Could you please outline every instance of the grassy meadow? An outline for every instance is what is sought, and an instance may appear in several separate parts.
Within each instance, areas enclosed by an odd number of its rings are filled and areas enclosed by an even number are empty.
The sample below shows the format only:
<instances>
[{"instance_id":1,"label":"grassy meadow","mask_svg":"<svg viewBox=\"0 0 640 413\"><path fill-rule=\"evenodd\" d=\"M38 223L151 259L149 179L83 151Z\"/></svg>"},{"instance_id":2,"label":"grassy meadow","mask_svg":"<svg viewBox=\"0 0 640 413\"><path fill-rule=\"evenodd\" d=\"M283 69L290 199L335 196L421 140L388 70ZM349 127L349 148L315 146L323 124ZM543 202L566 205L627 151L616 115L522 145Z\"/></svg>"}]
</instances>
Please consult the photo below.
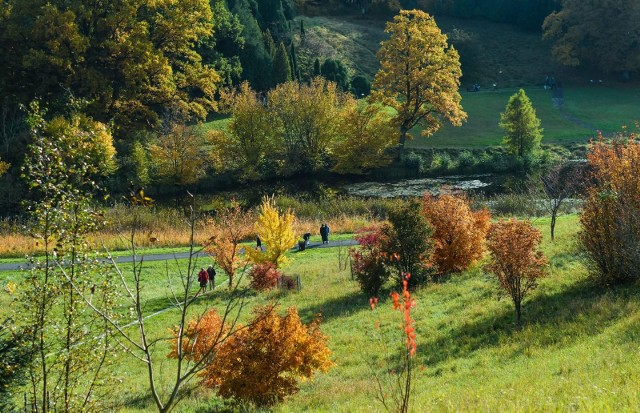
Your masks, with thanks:
<instances>
[{"instance_id":1,"label":"grassy meadow","mask_svg":"<svg viewBox=\"0 0 640 413\"><path fill-rule=\"evenodd\" d=\"M554 243L549 240L548 218L539 218L533 223L544 232L543 249L550 261L551 273L523 304L523 328L515 326L513 305L508 297L500 296L496 280L484 273L479 265L461 274L455 274L440 282L430 284L413 294L418 304L412 313L415 320L418 348L416 359L413 411L631 411L640 404L638 385L640 381L638 341L640 334L640 303L637 284L610 289L595 286L589 279L576 247L577 215L560 217ZM371 366L381 369L386 365L382 346L370 335L379 331L392 344L399 336L400 313L392 311L388 291L382 294L378 308L373 312L349 272L338 270L338 247L292 253L284 273L301 276L303 288L300 293L250 293L248 308L276 299L280 302L280 311L294 304L304 321L309 323L317 313L323 314L322 330L328 335L335 365L329 372L302 383L299 393L273 409L277 412L360 412L383 411L382 405L374 398L375 383L372 379ZM148 396L144 364L122 353L117 358L112 374L122 382L110 396L113 411L132 413L155 411ZM146 314L153 314L169 306L169 279L178 284L176 266L186 266L182 261L167 264L159 262L148 262L143 275ZM234 403L221 401L192 382L189 396L176 408L177 412L201 412L233 410ZM176 322L177 312L170 310L147 319L152 337L167 338L167 328ZM217 290L198 299L193 315L211 306L221 306L229 296L222 284ZM171 362L163 357L170 347L162 340L156 353L163 370L160 380L171 380ZM2 272L0 284L18 277L15 273ZM377 321L382 324L379 330L373 328ZM224 284L225 279L218 276L217 283ZM0 304L6 309L6 295Z\"/></svg>"}]
</instances>

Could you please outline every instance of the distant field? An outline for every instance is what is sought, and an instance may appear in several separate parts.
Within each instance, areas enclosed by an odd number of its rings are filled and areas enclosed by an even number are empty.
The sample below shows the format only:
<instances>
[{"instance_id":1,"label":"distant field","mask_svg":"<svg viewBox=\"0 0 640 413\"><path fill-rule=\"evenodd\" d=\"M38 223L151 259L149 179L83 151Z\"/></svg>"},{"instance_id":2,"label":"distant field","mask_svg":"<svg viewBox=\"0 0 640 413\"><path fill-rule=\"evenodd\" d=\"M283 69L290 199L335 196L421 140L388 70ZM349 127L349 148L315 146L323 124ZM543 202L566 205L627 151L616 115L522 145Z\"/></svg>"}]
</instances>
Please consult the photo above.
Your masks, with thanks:
<instances>
[{"instance_id":1,"label":"distant field","mask_svg":"<svg viewBox=\"0 0 640 413\"><path fill-rule=\"evenodd\" d=\"M568 86L564 88L565 103L562 112L552 106L551 93L537 86L523 87L531 100L544 129L543 143L568 144L573 143L584 143L596 135L597 130L609 133L621 130L623 125L632 126L635 121L640 119L640 87ZM411 131L416 138L408 143L409 148L478 148L497 145L501 143L503 132L498 125L500 114L504 110L510 96L516 92L516 88L485 90L476 93L462 92L462 106L468 114L468 121L460 127L446 126L431 137L427 138L420 137L420 128ZM220 118L204 124L205 129L221 129L226 127L229 118ZM576 124L570 117L579 119L584 125Z\"/></svg>"}]
</instances>

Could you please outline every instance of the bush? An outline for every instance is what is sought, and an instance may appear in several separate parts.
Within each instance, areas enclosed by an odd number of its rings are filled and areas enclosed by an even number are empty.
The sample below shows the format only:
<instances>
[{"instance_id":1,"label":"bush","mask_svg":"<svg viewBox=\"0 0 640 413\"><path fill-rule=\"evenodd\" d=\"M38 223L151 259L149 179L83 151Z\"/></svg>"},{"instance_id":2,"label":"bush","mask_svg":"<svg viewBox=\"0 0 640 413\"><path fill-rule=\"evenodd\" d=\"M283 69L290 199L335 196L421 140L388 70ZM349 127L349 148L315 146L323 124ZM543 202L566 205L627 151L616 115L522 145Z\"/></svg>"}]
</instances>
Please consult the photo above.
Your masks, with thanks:
<instances>
[{"instance_id":1,"label":"bush","mask_svg":"<svg viewBox=\"0 0 640 413\"><path fill-rule=\"evenodd\" d=\"M590 172L583 213L580 219L582 227L579 237L583 248L586 253L591 272L596 278L606 284L613 284L639 278L640 263L640 189L637 178L640 173L640 144L632 134L627 140L607 144L601 139L593 144L587 156Z\"/></svg>"},{"instance_id":2,"label":"bush","mask_svg":"<svg viewBox=\"0 0 640 413\"><path fill-rule=\"evenodd\" d=\"M432 273L432 265L430 260L433 252L433 242L430 238L433 232L432 227L422 213L420 202L412 201L407 203L403 203L390 210L388 216L389 224L382 227L383 243L382 249L386 256L388 265L395 270L393 274L400 288L405 274L410 274L409 287L413 288L425 282Z\"/></svg>"},{"instance_id":3,"label":"bush","mask_svg":"<svg viewBox=\"0 0 640 413\"><path fill-rule=\"evenodd\" d=\"M422 212L434 229L433 238L435 243L435 247L432 259L440 274L463 271L476 261L482 258L485 239L490 223L490 213L485 209L475 212L471 210L468 199L451 195L442 195L437 198L429 194L425 194L422 201Z\"/></svg>"},{"instance_id":4,"label":"bush","mask_svg":"<svg viewBox=\"0 0 640 413\"><path fill-rule=\"evenodd\" d=\"M287 290L293 290L297 289L298 286L297 279L293 277L289 276L283 274L278 278L277 283L280 289Z\"/></svg>"},{"instance_id":5,"label":"bush","mask_svg":"<svg viewBox=\"0 0 640 413\"><path fill-rule=\"evenodd\" d=\"M316 318L310 325L303 325L295 307L289 308L285 316L280 316L275 312L276 308L267 306L255 310L255 316L245 328L240 329L220 346L215 361L207 365L201 374L205 386L216 389L219 395L225 398L234 398L244 401L249 401L259 406L269 406L281 401L288 395L298 392L298 379L312 379L315 370L326 371L333 365L329 358L331 353L326 344L327 338L319 329L320 318Z\"/></svg>"},{"instance_id":6,"label":"bush","mask_svg":"<svg viewBox=\"0 0 640 413\"><path fill-rule=\"evenodd\" d=\"M526 294L537 286L537 280L547 274L547 260L538 249L542 239L542 234L528 221L520 221L512 219L508 221L502 221L491 225L488 237L488 248L491 253L491 259L485 269L497 276L503 289L511 296L516 312L516 322L520 323L521 313L521 304Z\"/></svg>"},{"instance_id":7,"label":"bush","mask_svg":"<svg viewBox=\"0 0 640 413\"><path fill-rule=\"evenodd\" d=\"M362 230L356 235L356 239L361 246L361 249L354 249L350 250L350 254L352 261L352 271L362 290L369 297L378 297L380 290L389 277L389 273L385 264L385 255L382 250L382 234L380 228L367 228Z\"/></svg>"},{"instance_id":8,"label":"bush","mask_svg":"<svg viewBox=\"0 0 640 413\"><path fill-rule=\"evenodd\" d=\"M276 287L278 279L281 275L280 271L276 268L274 264L270 262L265 262L263 263L257 264L252 267L249 273L250 280L250 287L258 291L268 290Z\"/></svg>"}]
</instances>

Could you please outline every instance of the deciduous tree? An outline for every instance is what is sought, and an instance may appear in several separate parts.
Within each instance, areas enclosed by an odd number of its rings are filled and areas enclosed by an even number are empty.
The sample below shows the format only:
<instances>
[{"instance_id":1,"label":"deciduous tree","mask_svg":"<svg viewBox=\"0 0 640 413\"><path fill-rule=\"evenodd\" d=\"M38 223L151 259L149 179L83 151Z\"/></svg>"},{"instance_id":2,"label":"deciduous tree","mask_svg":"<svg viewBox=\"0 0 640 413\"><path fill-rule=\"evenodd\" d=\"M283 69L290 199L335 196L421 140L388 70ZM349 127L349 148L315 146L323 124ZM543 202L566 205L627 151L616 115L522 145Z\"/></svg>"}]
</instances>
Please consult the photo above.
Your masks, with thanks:
<instances>
[{"instance_id":1,"label":"deciduous tree","mask_svg":"<svg viewBox=\"0 0 640 413\"><path fill-rule=\"evenodd\" d=\"M605 72L619 72L628 73L640 69L640 53L638 53L640 38L640 33L637 29L637 23L640 18L640 3L634 0L603 0L586 2L578 0L563 0L561 9L550 14L545 20L543 26L544 38L555 40L552 50L553 56L562 64L570 66L588 65L596 67Z\"/></svg>"},{"instance_id":2,"label":"deciduous tree","mask_svg":"<svg viewBox=\"0 0 640 413\"><path fill-rule=\"evenodd\" d=\"M222 269L229 278L229 288L232 288L234 284L234 278L237 270L246 264L246 257L240 254L241 247L240 243L247 238L251 231L251 219L249 215L241 209L240 205L234 200L229 207L226 207L218 213L217 217L211 221L208 227L211 236L205 244L205 249L213 258L218 267Z\"/></svg>"},{"instance_id":3,"label":"deciduous tree","mask_svg":"<svg viewBox=\"0 0 640 413\"><path fill-rule=\"evenodd\" d=\"M287 260L284 254L293 247L297 239L293 229L295 217L291 211L282 212L277 208L273 197L265 197L262 202L259 215L257 221L254 226L256 232L265 247L266 251L259 251L251 249L246 251L253 263L272 262L276 268L280 268Z\"/></svg>"},{"instance_id":4,"label":"deciduous tree","mask_svg":"<svg viewBox=\"0 0 640 413\"><path fill-rule=\"evenodd\" d=\"M221 345L216 356L215 362L208 364L202 374L204 385L215 389L222 397L239 399L252 402L259 406L269 406L281 401L287 396L296 393L298 389L297 382L302 379L311 379L316 371L327 371L333 364L330 359L331 353L326 344L327 338L319 329L320 318L316 318L310 325L303 325L295 307L288 308L286 316L279 316L271 306L255 309L255 318L250 324ZM206 337L211 335L202 330L198 336ZM214 323L215 329L219 327Z\"/></svg>"},{"instance_id":5,"label":"deciduous tree","mask_svg":"<svg viewBox=\"0 0 640 413\"><path fill-rule=\"evenodd\" d=\"M378 55L381 67L374 79L372 99L390 106L397 111L393 122L400 129L400 144L403 149L409 130L418 125L423 126L422 135L429 136L440 128L445 120L458 127L467 117L460 103L461 97L458 91L462 74L458 54L454 48L448 45L446 35L442 34L433 17L424 12L416 10L401 10L392 22L387 23L385 30L391 37L382 42Z\"/></svg>"},{"instance_id":6,"label":"deciduous tree","mask_svg":"<svg viewBox=\"0 0 640 413\"><path fill-rule=\"evenodd\" d=\"M388 165L392 161L389 150L396 145L398 137L397 128L392 125L391 120L392 115L382 106L378 104L360 104L350 97L345 99L340 115L339 124L339 132L333 143L332 156L336 163L332 169L337 173L352 173L361 174L373 169Z\"/></svg>"},{"instance_id":7,"label":"deciduous tree","mask_svg":"<svg viewBox=\"0 0 640 413\"><path fill-rule=\"evenodd\" d=\"M503 139L503 144L508 148L510 152L520 157L524 156L534 151L539 147L543 130L540 126L540 120L537 118L535 110L522 88L517 93L511 96L505 110L501 115L499 126L505 131L505 135Z\"/></svg>"},{"instance_id":8,"label":"deciduous tree","mask_svg":"<svg viewBox=\"0 0 640 413\"><path fill-rule=\"evenodd\" d=\"M604 284L613 284L638 279L638 269L640 265L640 252L638 248L640 241L640 188L637 177L640 170L640 147L636 135L624 132L613 142L608 142L600 138L592 144L587 156L589 169L584 205L580 220L582 228L579 237L587 258L587 262L593 275Z\"/></svg>"},{"instance_id":9,"label":"deciduous tree","mask_svg":"<svg viewBox=\"0 0 640 413\"><path fill-rule=\"evenodd\" d=\"M520 324L521 314L521 304L527 293L537 286L537 280L547 275L547 260L538 249L542 239L542 234L528 221L521 221L514 219L506 221L501 221L491 225L488 236L488 248L491 254L491 258L485 269L497 276L502 288L509 294L514 304L516 313L516 322Z\"/></svg>"},{"instance_id":10,"label":"deciduous tree","mask_svg":"<svg viewBox=\"0 0 640 413\"><path fill-rule=\"evenodd\" d=\"M471 210L469 202L466 198L445 194L435 197L429 194L425 194L422 201L422 212L434 229L433 235L434 245L433 261L439 273L444 274L463 271L482 257L485 249L485 239L490 223L490 213L485 209L475 212Z\"/></svg>"}]
</instances>

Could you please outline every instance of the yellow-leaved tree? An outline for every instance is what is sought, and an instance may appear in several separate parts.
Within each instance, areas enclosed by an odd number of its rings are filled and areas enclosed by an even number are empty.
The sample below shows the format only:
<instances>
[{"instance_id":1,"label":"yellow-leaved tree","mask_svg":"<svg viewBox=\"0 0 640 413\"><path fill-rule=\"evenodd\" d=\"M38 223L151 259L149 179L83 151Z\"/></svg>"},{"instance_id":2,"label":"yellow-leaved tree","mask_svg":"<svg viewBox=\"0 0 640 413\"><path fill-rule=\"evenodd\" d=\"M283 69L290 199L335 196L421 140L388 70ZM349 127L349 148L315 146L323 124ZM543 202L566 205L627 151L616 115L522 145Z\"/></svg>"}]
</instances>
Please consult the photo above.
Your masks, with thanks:
<instances>
[{"instance_id":1,"label":"yellow-leaved tree","mask_svg":"<svg viewBox=\"0 0 640 413\"><path fill-rule=\"evenodd\" d=\"M276 268L281 267L286 261L285 252L295 245L296 237L293 228L295 217L291 211L282 212L276 207L274 197L265 197L262 202L259 215L254 227L257 234L265 248L265 251L248 249L247 252L251 261L257 264L266 262L270 262L274 264Z\"/></svg>"},{"instance_id":2,"label":"yellow-leaved tree","mask_svg":"<svg viewBox=\"0 0 640 413\"><path fill-rule=\"evenodd\" d=\"M441 32L432 16L420 10L401 10L392 22L387 23L385 30L391 37L387 40L383 41L377 55L381 66L374 79L371 99L392 107L397 112L393 122L400 130L400 147L403 148L409 131L417 125L423 125L422 136L430 136L440 128L444 119L455 126L459 126L467 117L460 103L461 97L458 91L462 74L458 52L447 43L447 36Z\"/></svg>"}]
</instances>

